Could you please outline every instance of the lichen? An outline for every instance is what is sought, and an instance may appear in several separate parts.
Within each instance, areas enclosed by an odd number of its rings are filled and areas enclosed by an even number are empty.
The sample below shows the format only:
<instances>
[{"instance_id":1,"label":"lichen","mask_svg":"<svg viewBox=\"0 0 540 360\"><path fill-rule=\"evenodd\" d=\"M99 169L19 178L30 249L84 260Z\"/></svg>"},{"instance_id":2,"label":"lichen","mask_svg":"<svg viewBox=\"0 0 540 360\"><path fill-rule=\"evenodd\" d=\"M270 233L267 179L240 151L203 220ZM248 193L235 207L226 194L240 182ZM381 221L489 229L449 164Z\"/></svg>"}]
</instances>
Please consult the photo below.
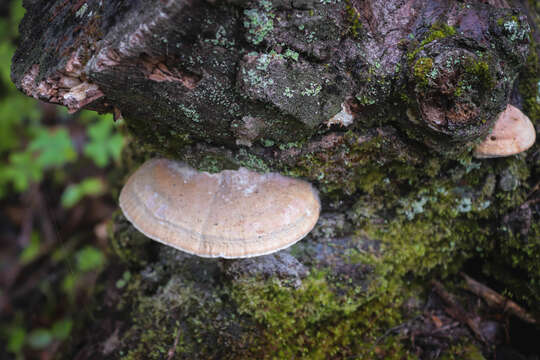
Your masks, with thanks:
<instances>
[{"instance_id":1,"label":"lichen","mask_svg":"<svg viewBox=\"0 0 540 360\"><path fill-rule=\"evenodd\" d=\"M259 45L273 29L273 20L275 16L272 11L272 5L270 1L260 0L258 3L261 7L244 10L244 14L246 18L243 25L248 30L247 39L255 45Z\"/></svg>"}]
</instances>

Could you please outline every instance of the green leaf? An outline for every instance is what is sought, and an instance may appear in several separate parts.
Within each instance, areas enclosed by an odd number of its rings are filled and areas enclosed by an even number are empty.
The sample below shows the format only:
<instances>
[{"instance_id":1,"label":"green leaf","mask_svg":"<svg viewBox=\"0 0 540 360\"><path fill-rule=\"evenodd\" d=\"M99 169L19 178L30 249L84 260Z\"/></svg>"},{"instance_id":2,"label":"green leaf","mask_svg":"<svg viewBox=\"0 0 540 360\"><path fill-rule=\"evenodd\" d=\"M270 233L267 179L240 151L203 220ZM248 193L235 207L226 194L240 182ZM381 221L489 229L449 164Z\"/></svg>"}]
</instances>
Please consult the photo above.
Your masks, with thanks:
<instances>
[{"instance_id":1,"label":"green leaf","mask_svg":"<svg viewBox=\"0 0 540 360\"><path fill-rule=\"evenodd\" d=\"M77 268L81 271L88 271L95 270L101 267L105 263L105 258L102 252L98 249L89 245L78 251L76 255L77 261Z\"/></svg>"},{"instance_id":2,"label":"green leaf","mask_svg":"<svg viewBox=\"0 0 540 360\"><path fill-rule=\"evenodd\" d=\"M73 324L73 322L71 319L67 318L68 319L63 319L58 321L53 324L52 330L52 334L55 339L60 340L64 340L68 338L71 332Z\"/></svg>"},{"instance_id":3,"label":"green leaf","mask_svg":"<svg viewBox=\"0 0 540 360\"><path fill-rule=\"evenodd\" d=\"M61 202L63 207L67 208L71 208L77 203L84 197L88 195L99 195L103 193L105 188L103 183L101 179L97 178L88 178L78 184L72 184L67 187L62 195Z\"/></svg>"},{"instance_id":4,"label":"green leaf","mask_svg":"<svg viewBox=\"0 0 540 360\"><path fill-rule=\"evenodd\" d=\"M34 260L37 256L39 254L40 246L40 238L38 233L37 232L33 232L30 239L30 243L26 246L19 256L19 259L22 265L27 264Z\"/></svg>"},{"instance_id":5,"label":"green leaf","mask_svg":"<svg viewBox=\"0 0 540 360\"><path fill-rule=\"evenodd\" d=\"M22 0L16 0L11 2L10 12L11 32L13 38L17 37L19 33L18 28L19 24L23 17L25 13L25 10L22 4Z\"/></svg>"},{"instance_id":6,"label":"green leaf","mask_svg":"<svg viewBox=\"0 0 540 360\"><path fill-rule=\"evenodd\" d=\"M104 167L109 164L110 159L118 161L124 144L124 139L122 135L114 132L114 125L110 118L103 117L97 122L89 127L88 132L90 139L89 143L84 147L84 153L88 156L100 167Z\"/></svg>"},{"instance_id":7,"label":"green leaf","mask_svg":"<svg viewBox=\"0 0 540 360\"><path fill-rule=\"evenodd\" d=\"M9 41L4 42L0 43L0 79L4 86L15 89L14 85L12 85L10 77L10 68L11 58L14 52L14 47Z\"/></svg>"},{"instance_id":8,"label":"green leaf","mask_svg":"<svg viewBox=\"0 0 540 360\"><path fill-rule=\"evenodd\" d=\"M16 327L9 330L7 349L10 352L16 354L20 353L21 350L24 345L26 337L26 330L21 327Z\"/></svg>"},{"instance_id":9,"label":"green leaf","mask_svg":"<svg viewBox=\"0 0 540 360\"><path fill-rule=\"evenodd\" d=\"M22 95L17 92L9 95L0 100L0 114L2 114L0 121L0 154L6 152L11 151L20 146L21 140L24 137L26 129L36 127L32 124L39 119L39 110L36 105L36 100ZM30 124L23 125L24 119L30 119Z\"/></svg>"},{"instance_id":10,"label":"green leaf","mask_svg":"<svg viewBox=\"0 0 540 360\"><path fill-rule=\"evenodd\" d=\"M62 128L54 131L50 131L39 129L35 138L30 142L28 150L39 153L35 161L44 168L56 166L59 167L67 163L75 160L77 155L75 151L70 137L66 129Z\"/></svg>"},{"instance_id":11,"label":"green leaf","mask_svg":"<svg viewBox=\"0 0 540 360\"><path fill-rule=\"evenodd\" d=\"M4 43L10 41L8 34L9 32L9 28L10 24L4 19L0 19L0 42Z\"/></svg>"},{"instance_id":12,"label":"green leaf","mask_svg":"<svg viewBox=\"0 0 540 360\"><path fill-rule=\"evenodd\" d=\"M131 278L131 274L129 271L125 271L123 274L121 279L117 280L116 285L117 288L120 289L126 286L129 281Z\"/></svg>"},{"instance_id":13,"label":"green leaf","mask_svg":"<svg viewBox=\"0 0 540 360\"><path fill-rule=\"evenodd\" d=\"M4 170L4 175L6 179L13 183L14 186L17 191L21 192L27 189L31 182L37 182L41 181L43 174L42 168L35 160L31 153L27 151L23 152L12 153L9 158L9 164Z\"/></svg>"},{"instance_id":14,"label":"green leaf","mask_svg":"<svg viewBox=\"0 0 540 360\"><path fill-rule=\"evenodd\" d=\"M53 339L51 332L47 329L43 328L39 328L32 331L29 335L27 341L31 348L38 349L43 349L50 345Z\"/></svg>"},{"instance_id":15,"label":"green leaf","mask_svg":"<svg viewBox=\"0 0 540 360\"><path fill-rule=\"evenodd\" d=\"M74 273L68 273L64 278L62 282L62 290L63 290L65 294L72 296L75 289L75 286L78 280L78 275Z\"/></svg>"}]
</instances>

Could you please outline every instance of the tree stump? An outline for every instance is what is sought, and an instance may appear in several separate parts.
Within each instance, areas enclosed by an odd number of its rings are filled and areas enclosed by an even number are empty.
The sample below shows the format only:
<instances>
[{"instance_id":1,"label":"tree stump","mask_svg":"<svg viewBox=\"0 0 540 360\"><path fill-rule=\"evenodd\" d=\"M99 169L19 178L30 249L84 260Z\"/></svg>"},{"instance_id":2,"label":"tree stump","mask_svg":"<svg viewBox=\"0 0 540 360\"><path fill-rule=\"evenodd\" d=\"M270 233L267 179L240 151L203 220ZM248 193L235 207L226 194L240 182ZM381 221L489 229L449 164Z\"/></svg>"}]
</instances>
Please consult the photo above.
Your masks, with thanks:
<instances>
[{"instance_id":1,"label":"tree stump","mask_svg":"<svg viewBox=\"0 0 540 360\"><path fill-rule=\"evenodd\" d=\"M103 275L103 290L96 295L96 312L79 328L65 352L67 358L161 359L166 358L400 358L411 351L388 330L420 311L420 305L405 307L421 297L425 281L435 277L452 279L471 259L480 264L478 271L498 281L523 305L537 311L540 300L540 207L538 187L540 156L537 144L526 153L507 158L478 160L472 157L474 146L485 138L498 115L511 101L537 122L540 115L538 95L538 10L532 5L495 0L480 1L376 0L161 0L150 4L144 1L27 1L21 29L21 40L12 65L12 80L24 93L44 101L65 105L72 113L86 108L123 117L131 133L146 146L132 148L136 159L155 154L181 160L198 169L211 172L242 167L261 172L275 172L309 181L321 192L322 216L312 233L291 248L272 255L242 260L201 259L163 246L140 235L119 213L110 224L112 262Z\"/></svg>"}]
</instances>

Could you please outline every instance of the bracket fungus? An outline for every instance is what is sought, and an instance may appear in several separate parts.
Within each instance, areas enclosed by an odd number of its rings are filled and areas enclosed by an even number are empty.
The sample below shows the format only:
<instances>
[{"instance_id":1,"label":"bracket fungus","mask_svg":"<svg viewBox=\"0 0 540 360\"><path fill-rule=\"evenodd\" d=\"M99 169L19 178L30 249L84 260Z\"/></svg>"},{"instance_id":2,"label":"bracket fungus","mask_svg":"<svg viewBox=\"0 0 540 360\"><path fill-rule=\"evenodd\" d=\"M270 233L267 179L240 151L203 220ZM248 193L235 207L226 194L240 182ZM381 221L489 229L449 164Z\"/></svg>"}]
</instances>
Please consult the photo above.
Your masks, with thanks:
<instances>
[{"instance_id":1,"label":"bracket fungus","mask_svg":"<svg viewBox=\"0 0 540 360\"><path fill-rule=\"evenodd\" d=\"M475 148L474 156L478 158L491 158L508 156L520 153L527 150L534 144L536 137L536 133L533 125L529 118L517 108L508 104L505 110L499 115L491 132L484 141Z\"/></svg>"},{"instance_id":2,"label":"bracket fungus","mask_svg":"<svg viewBox=\"0 0 540 360\"><path fill-rule=\"evenodd\" d=\"M227 170L214 174L198 171L181 162L164 159L153 159L146 162L131 175L120 193L119 202L124 215L137 229L150 238L188 253L204 257L243 258L269 254L291 246L309 233L317 222L320 211L320 202L316 191L310 183L273 173L261 174L242 168L238 170Z\"/></svg>"}]
</instances>

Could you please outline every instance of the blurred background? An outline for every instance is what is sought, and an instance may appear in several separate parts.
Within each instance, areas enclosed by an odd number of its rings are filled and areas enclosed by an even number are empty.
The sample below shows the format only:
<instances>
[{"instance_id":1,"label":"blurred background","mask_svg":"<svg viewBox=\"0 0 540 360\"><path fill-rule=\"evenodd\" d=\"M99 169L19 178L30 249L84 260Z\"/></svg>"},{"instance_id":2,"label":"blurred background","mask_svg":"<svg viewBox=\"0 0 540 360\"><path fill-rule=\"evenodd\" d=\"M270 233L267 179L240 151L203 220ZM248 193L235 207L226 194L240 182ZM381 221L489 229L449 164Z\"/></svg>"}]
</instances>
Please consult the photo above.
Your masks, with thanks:
<instances>
[{"instance_id":1,"label":"blurred background","mask_svg":"<svg viewBox=\"0 0 540 360\"><path fill-rule=\"evenodd\" d=\"M18 25L24 14L21 0L1 0L0 5L0 359L22 359L27 358L50 359L70 335L79 317L84 315L99 274L106 262L106 248L107 220L116 208L116 195L110 185L122 172L117 170L121 151L127 140L122 131L122 120L114 122L111 115L100 115L87 110L70 116L64 107L42 103L20 93L10 81L10 64L18 39ZM130 276L127 272L116 285L121 288Z\"/></svg>"}]
</instances>

